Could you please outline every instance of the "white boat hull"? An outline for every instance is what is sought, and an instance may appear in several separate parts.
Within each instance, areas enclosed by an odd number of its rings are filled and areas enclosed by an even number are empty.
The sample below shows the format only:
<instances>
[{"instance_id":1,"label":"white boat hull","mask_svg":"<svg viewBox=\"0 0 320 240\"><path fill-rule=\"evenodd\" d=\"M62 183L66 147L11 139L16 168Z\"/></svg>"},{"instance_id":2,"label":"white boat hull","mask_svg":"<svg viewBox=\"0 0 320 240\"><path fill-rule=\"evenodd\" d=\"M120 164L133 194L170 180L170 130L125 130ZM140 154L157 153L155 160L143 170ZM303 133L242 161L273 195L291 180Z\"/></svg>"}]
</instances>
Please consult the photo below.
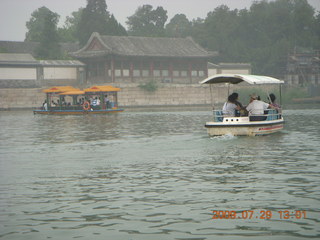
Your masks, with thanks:
<instances>
[{"instance_id":1,"label":"white boat hull","mask_svg":"<svg viewBox=\"0 0 320 240\"><path fill-rule=\"evenodd\" d=\"M205 126L207 130L209 136L233 135L236 136L250 136L265 135L277 132L283 129L284 123L283 118L275 120L265 121L249 121L248 118L236 117L231 117L229 118L225 118L223 122L207 122Z\"/></svg>"}]
</instances>

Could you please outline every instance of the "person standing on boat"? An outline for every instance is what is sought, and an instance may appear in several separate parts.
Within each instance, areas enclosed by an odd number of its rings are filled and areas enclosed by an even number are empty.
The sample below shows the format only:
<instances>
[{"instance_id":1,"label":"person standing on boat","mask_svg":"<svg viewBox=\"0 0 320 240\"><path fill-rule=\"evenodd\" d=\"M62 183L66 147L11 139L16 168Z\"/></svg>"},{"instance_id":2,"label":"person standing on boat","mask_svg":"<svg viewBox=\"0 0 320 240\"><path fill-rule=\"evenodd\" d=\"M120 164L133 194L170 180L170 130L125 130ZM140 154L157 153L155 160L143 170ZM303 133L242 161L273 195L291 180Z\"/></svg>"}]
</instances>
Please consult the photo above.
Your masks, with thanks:
<instances>
[{"instance_id":1,"label":"person standing on boat","mask_svg":"<svg viewBox=\"0 0 320 240\"><path fill-rule=\"evenodd\" d=\"M236 112L237 110L240 111L241 109L241 108L238 104L240 103L236 100L238 99L238 95L237 93L233 93L228 97L228 101L224 103L224 105L222 111L224 116L236 116Z\"/></svg>"},{"instance_id":2,"label":"person standing on boat","mask_svg":"<svg viewBox=\"0 0 320 240\"><path fill-rule=\"evenodd\" d=\"M109 108L110 104L109 106L110 103L110 100L109 100L107 95L105 95L104 100L106 107L107 108Z\"/></svg>"},{"instance_id":3,"label":"person standing on boat","mask_svg":"<svg viewBox=\"0 0 320 240\"><path fill-rule=\"evenodd\" d=\"M43 110L47 111L48 110L48 106L47 101L46 99L43 104Z\"/></svg>"},{"instance_id":4,"label":"person standing on boat","mask_svg":"<svg viewBox=\"0 0 320 240\"><path fill-rule=\"evenodd\" d=\"M258 100L258 96L255 94L251 94L250 97L250 102L246 108L249 114L250 121L262 121L266 119L266 116L264 116L264 111L269 108L273 108L271 105L262 101Z\"/></svg>"}]
</instances>

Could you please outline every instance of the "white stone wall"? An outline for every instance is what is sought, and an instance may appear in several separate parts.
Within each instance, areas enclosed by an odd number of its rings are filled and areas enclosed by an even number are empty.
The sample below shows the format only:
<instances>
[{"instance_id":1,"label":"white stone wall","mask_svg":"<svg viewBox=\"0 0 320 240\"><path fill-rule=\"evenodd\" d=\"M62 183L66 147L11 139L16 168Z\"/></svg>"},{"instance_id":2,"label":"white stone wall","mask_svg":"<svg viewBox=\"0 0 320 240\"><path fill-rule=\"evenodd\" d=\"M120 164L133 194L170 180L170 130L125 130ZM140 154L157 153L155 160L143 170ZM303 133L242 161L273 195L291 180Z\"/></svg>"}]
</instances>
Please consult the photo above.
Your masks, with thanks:
<instances>
[{"instance_id":1,"label":"white stone wall","mask_svg":"<svg viewBox=\"0 0 320 240\"><path fill-rule=\"evenodd\" d=\"M75 68L55 67L45 67L43 68L44 78L45 80L49 80L66 79L77 79L77 70L76 66Z\"/></svg>"},{"instance_id":2,"label":"white stone wall","mask_svg":"<svg viewBox=\"0 0 320 240\"><path fill-rule=\"evenodd\" d=\"M220 73L223 74L227 73L232 74L250 74L250 70L248 69L221 69Z\"/></svg>"},{"instance_id":3,"label":"white stone wall","mask_svg":"<svg viewBox=\"0 0 320 240\"><path fill-rule=\"evenodd\" d=\"M37 78L37 71L36 67L32 68L26 68L18 67L20 68L14 67L1 67L0 70L0 80L36 80Z\"/></svg>"}]
</instances>

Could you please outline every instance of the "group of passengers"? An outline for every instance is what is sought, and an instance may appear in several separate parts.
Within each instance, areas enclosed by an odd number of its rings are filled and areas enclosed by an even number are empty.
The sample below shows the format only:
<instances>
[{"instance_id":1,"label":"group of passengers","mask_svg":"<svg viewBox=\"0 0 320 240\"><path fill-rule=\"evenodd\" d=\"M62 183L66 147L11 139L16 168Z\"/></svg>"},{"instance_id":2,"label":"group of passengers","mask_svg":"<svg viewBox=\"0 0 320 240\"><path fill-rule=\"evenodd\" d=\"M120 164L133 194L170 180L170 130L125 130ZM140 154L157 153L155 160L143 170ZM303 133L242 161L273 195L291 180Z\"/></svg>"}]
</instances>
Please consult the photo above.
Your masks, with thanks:
<instances>
[{"instance_id":1,"label":"group of passengers","mask_svg":"<svg viewBox=\"0 0 320 240\"><path fill-rule=\"evenodd\" d=\"M96 107L101 105L101 101L99 96L98 98L97 96L95 97L91 97L88 99L83 98L85 97L79 98L78 102L77 100L77 105L82 106L83 106L85 102L88 102L90 106ZM58 98L56 101L52 100L50 106L53 107L59 107L60 105L60 101ZM107 95L105 95L104 98L104 102L106 107L109 108L110 106L110 101ZM66 106L71 106L71 103L67 103L65 100L64 96L62 99L61 97L61 106L65 107ZM44 110L48 110L48 104L46 100L45 100L42 106L43 111Z\"/></svg>"},{"instance_id":2,"label":"group of passengers","mask_svg":"<svg viewBox=\"0 0 320 240\"><path fill-rule=\"evenodd\" d=\"M266 110L269 109L275 109L279 114L280 110L280 106L275 102L276 98L274 94L273 93L269 94L268 99L269 97L269 103L267 103L263 101L262 102L260 98L261 97L256 94L251 94L249 104L245 107L238 101L238 97L239 97L238 93L232 93L232 94L228 96L228 101L224 103L222 111L224 116L245 116L249 115L250 119L250 121L261 121L266 119L266 116L264 116Z\"/></svg>"},{"instance_id":3,"label":"group of passengers","mask_svg":"<svg viewBox=\"0 0 320 240\"><path fill-rule=\"evenodd\" d=\"M61 106L71 106L71 103L70 102L66 102L65 98L63 96L61 99ZM53 99L51 102L51 107L59 107L60 105L60 101L58 98L56 103Z\"/></svg>"},{"instance_id":4,"label":"group of passengers","mask_svg":"<svg viewBox=\"0 0 320 240\"><path fill-rule=\"evenodd\" d=\"M93 106L100 106L101 104L101 98L96 96L97 97L91 97L89 100L90 105ZM106 107L108 108L110 104L110 101L107 95L105 95L103 100Z\"/></svg>"}]
</instances>

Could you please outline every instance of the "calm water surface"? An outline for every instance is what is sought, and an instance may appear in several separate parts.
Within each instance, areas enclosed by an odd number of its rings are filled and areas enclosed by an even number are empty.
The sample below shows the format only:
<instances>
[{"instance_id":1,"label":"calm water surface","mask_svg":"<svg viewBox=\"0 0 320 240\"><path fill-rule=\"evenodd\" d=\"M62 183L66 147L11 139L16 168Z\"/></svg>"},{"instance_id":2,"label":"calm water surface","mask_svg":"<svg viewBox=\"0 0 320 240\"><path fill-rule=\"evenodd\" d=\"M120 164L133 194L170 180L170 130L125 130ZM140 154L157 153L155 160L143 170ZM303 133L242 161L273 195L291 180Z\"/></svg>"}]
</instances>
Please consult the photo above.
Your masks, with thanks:
<instances>
[{"instance_id":1,"label":"calm water surface","mask_svg":"<svg viewBox=\"0 0 320 240\"><path fill-rule=\"evenodd\" d=\"M203 125L211 117L210 112L195 109L175 111L127 111L119 114L100 116L45 116L33 115L31 111L0 112L0 239L142 239L313 239L320 239L320 149L320 108L316 106L303 106L285 111L286 125L282 132L262 137L236 137L228 136L209 138ZM227 211L236 211L237 219L212 219L214 210ZM285 216L278 211L304 211L302 216ZM240 219L252 211L251 219ZM262 214L268 210L268 219Z\"/></svg>"}]
</instances>

